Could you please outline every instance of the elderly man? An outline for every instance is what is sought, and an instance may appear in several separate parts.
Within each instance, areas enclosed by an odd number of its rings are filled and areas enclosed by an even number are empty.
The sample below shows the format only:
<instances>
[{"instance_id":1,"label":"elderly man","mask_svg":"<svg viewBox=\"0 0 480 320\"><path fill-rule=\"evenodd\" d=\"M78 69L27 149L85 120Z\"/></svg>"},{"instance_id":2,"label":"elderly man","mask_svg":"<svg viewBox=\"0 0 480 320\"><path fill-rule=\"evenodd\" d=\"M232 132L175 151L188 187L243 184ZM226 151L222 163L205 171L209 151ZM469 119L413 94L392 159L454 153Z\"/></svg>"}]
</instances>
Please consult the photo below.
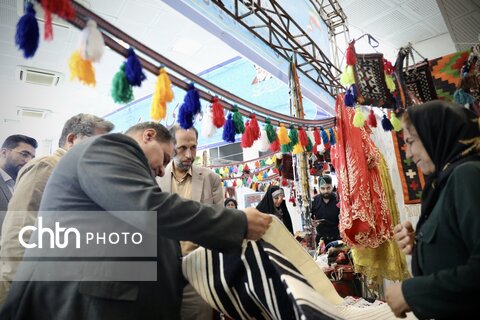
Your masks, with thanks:
<instances>
[{"instance_id":1,"label":"elderly man","mask_svg":"<svg viewBox=\"0 0 480 320\"><path fill-rule=\"evenodd\" d=\"M2 228L2 235L0 243L0 306L3 304L25 250L18 240L19 233L22 228L28 225L34 225L36 221L41 199L47 182L54 168L60 160L63 155L75 145L87 137L110 132L114 126L111 122L105 120L94 115L86 114L81 113L70 118L64 125L59 141L59 147L53 154L33 160L23 167L18 176L16 185L16 189L10 201ZM25 242L28 242L31 235L31 231L23 232L23 238Z\"/></svg>"},{"instance_id":2,"label":"elderly man","mask_svg":"<svg viewBox=\"0 0 480 320\"><path fill-rule=\"evenodd\" d=\"M99 213L102 218L110 217L115 221L155 239L156 247L154 261L156 281L130 281L110 280L115 270L107 268L116 261L102 264L103 268L80 268L78 274L66 273L76 280L60 281L31 281L41 276L48 280L55 280L56 274L42 266L42 256L36 261L21 261L22 281L14 281L0 314L0 319L30 319L108 319L122 320L133 319L179 319L182 279L179 240L189 240L211 249L225 251L240 250L244 238L257 240L264 234L272 218L251 207L241 211L206 205L193 201L182 199L178 195L162 192L155 180L155 176L164 176L164 168L170 161L173 150L172 137L166 128L159 123L147 122L135 125L124 134L108 134L85 140L67 153L57 165L48 182L42 199L39 218L54 210L55 222L63 225L74 222L79 226L101 229L110 227L99 223ZM143 276L139 270L129 268L126 276ZM103 246L99 260L109 253ZM82 261L77 258L72 268ZM41 236L39 232L34 232L32 237ZM81 216L71 215L80 210ZM25 255L31 257L28 252L34 249L27 249ZM151 223L152 216L156 223Z\"/></svg>"}]
</instances>

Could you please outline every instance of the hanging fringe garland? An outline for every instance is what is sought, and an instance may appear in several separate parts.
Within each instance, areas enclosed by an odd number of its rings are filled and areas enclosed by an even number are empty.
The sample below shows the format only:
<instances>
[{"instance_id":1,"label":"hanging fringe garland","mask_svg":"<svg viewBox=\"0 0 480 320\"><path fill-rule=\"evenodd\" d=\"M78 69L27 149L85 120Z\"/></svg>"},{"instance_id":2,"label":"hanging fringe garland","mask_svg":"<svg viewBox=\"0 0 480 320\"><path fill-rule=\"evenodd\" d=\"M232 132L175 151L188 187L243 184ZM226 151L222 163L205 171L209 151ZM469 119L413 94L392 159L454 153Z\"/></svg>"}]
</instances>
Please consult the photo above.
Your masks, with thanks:
<instances>
[{"instance_id":1,"label":"hanging fringe garland","mask_svg":"<svg viewBox=\"0 0 480 320\"><path fill-rule=\"evenodd\" d=\"M159 70L159 76L158 74L154 95L153 93L150 115L152 120L156 121L160 121L166 117L166 104L173 100L174 96L171 86L171 82L169 77L166 71L164 66L161 66Z\"/></svg>"},{"instance_id":2,"label":"hanging fringe garland","mask_svg":"<svg viewBox=\"0 0 480 320\"><path fill-rule=\"evenodd\" d=\"M223 108L220 103L218 97L213 97L212 100L212 105L211 105L213 116L213 123L215 127L220 128L224 126L225 122L225 117Z\"/></svg>"},{"instance_id":3,"label":"hanging fringe garland","mask_svg":"<svg viewBox=\"0 0 480 320\"><path fill-rule=\"evenodd\" d=\"M69 60L70 80L77 79L83 84L88 85L95 86L96 84L95 76L95 72L91 61L84 60L78 51L75 51L71 56Z\"/></svg>"},{"instance_id":4,"label":"hanging fringe garland","mask_svg":"<svg viewBox=\"0 0 480 320\"><path fill-rule=\"evenodd\" d=\"M142 82L147 78L143 71L142 65L135 52L133 48L129 48L125 71L128 81L130 85L140 87Z\"/></svg>"},{"instance_id":5,"label":"hanging fringe garland","mask_svg":"<svg viewBox=\"0 0 480 320\"><path fill-rule=\"evenodd\" d=\"M201 106L199 94L193 83L190 83L188 90L184 98L184 101L179 110L178 122L181 127L186 130L193 127L193 123L195 116L201 112Z\"/></svg>"},{"instance_id":6,"label":"hanging fringe garland","mask_svg":"<svg viewBox=\"0 0 480 320\"><path fill-rule=\"evenodd\" d=\"M373 109L371 108L367 119L367 124L371 127L377 128L377 123L375 115Z\"/></svg>"},{"instance_id":7,"label":"hanging fringe garland","mask_svg":"<svg viewBox=\"0 0 480 320\"><path fill-rule=\"evenodd\" d=\"M202 136L206 138L210 137L214 135L216 131L216 128L213 123L213 117L212 108L207 107L205 112L204 113L201 124L201 128Z\"/></svg>"},{"instance_id":8,"label":"hanging fringe garland","mask_svg":"<svg viewBox=\"0 0 480 320\"><path fill-rule=\"evenodd\" d=\"M80 54L84 60L95 62L99 62L104 54L105 49L105 45L103 37L101 33L98 29L97 24L94 20L88 20L88 21L84 29L82 30L79 43L79 50Z\"/></svg>"},{"instance_id":9,"label":"hanging fringe garland","mask_svg":"<svg viewBox=\"0 0 480 320\"><path fill-rule=\"evenodd\" d=\"M127 77L125 73L125 63L123 63L120 68L120 69L115 75L112 82L112 88L111 92L113 99L115 103L128 103L134 99L132 86L128 83Z\"/></svg>"},{"instance_id":10,"label":"hanging fringe garland","mask_svg":"<svg viewBox=\"0 0 480 320\"><path fill-rule=\"evenodd\" d=\"M38 48L39 42L39 28L37 20L35 16L36 13L33 7L33 3L28 3L25 14L19 20L16 26L15 42L18 48L22 51L25 58L32 58Z\"/></svg>"},{"instance_id":11,"label":"hanging fringe garland","mask_svg":"<svg viewBox=\"0 0 480 320\"><path fill-rule=\"evenodd\" d=\"M75 12L72 5L70 0L41 0L41 5L45 12L44 35L44 39L48 41L53 39L52 13L55 14L65 20L67 20L75 18Z\"/></svg>"},{"instance_id":12,"label":"hanging fringe garland","mask_svg":"<svg viewBox=\"0 0 480 320\"><path fill-rule=\"evenodd\" d=\"M238 107L236 106L235 105L232 111L233 113L233 122L235 126L235 130L237 134L244 133L245 131L245 126L243 121L243 117L238 110Z\"/></svg>"},{"instance_id":13,"label":"hanging fringe garland","mask_svg":"<svg viewBox=\"0 0 480 320\"><path fill-rule=\"evenodd\" d=\"M235 137L236 131L235 126L232 119L232 113L229 113L226 121L225 121L222 137L225 142L229 142L231 143L235 142Z\"/></svg>"}]
</instances>

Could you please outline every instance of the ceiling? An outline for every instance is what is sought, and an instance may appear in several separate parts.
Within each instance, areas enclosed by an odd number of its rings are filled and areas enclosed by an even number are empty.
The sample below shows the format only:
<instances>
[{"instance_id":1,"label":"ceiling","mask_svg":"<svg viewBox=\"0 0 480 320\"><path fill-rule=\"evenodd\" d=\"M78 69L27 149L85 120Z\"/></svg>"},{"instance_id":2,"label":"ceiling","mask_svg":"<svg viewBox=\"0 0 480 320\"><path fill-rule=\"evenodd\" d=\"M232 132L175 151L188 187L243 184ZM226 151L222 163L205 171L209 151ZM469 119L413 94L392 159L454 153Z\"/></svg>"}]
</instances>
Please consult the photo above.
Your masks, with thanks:
<instances>
[{"instance_id":1,"label":"ceiling","mask_svg":"<svg viewBox=\"0 0 480 320\"><path fill-rule=\"evenodd\" d=\"M25 60L14 45L15 26L20 16L18 6L24 0L0 0L0 92L2 99L0 110L0 141L10 134L19 133L29 134L39 139L43 148L39 153L48 153L51 139L55 140L66 118L80 112L94 113L101 116L109 113L122 106L114 104L110 96L111 79L124 59L108 49L100 63L95 64L97 86L93 89L69 80L68 59L76 47L80 31L72 27L54 26L54 39L50 42L40 41L39 49L32 59ZM478 30L476 35L469 29L480 30L480 12L477 0L448 1L441 0L338 0L348 18L352 39L364 33L370 33L381 43L378 49L391 60L395 59L397 49L410 41L423 56L432 58L456 51L464 43L478 41ZM140 41L193 73L198 73L239 55L233 49L159 0L82 0L84 5ZM55 71L64 74L64 80L56 87L47 87L23 83L18 80L17 68L20 64ZM46 109L52 111L43 119L34 119L17 116L18 107ZM147 79L140 88L134 88L134 94L137 99L152 93L156 78L151 74L147 74ZM373 52L366 41L359 40L356 46L358 52ZM42 35L44 23L40 23ZM447 17L445 21L442 14Z\"/></svg>"}]
</instances>

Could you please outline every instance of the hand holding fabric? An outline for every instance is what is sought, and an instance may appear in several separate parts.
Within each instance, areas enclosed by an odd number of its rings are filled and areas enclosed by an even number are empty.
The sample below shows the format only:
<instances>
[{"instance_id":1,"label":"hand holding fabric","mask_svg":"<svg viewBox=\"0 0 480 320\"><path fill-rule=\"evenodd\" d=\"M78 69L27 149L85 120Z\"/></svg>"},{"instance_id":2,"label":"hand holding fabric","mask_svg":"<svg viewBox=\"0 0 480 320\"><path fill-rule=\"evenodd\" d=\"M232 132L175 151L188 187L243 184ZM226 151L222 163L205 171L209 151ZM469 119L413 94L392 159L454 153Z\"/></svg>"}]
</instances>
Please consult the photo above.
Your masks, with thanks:
<instances>
[{"instance_id":1,"label":"hand holding fabric","mask_svg":"<svg viewBox=\"0 0 480 320\"><path fill-rule=\"evenodd\" d=\"M404 223L396 225L394 228L394 237L400 249L406 254L411 254L415 238L415 232L412 225L411 221L405 221Z\"/></svg>"},{"instance_id":2,"label":"hand holding fabric","mask_svg":"<svg viewBox=\"0 0 480 320\"><path fill-rule=\"evenodd\" d=\"M396 317L402 318L406 318L406 312L411 312L410 308L405 299L403 295L402 288L402 284L401 282L395 283L387 287L385 294L386 301L392 310Z\"/></svg>"},{"instance_id":3,"label":"hand holding fabric","mask_svg":"<svg viewBox=\"0 0 480 320\"><path fill-rule=\"evenodd\" d=\"M246 235L246 239L253 240L259 240L264 234L268 228L272 220L272 216L265 214L254 208L249 207L244 209L247 219L248 227Z\"/></svg>"}]
</instances>

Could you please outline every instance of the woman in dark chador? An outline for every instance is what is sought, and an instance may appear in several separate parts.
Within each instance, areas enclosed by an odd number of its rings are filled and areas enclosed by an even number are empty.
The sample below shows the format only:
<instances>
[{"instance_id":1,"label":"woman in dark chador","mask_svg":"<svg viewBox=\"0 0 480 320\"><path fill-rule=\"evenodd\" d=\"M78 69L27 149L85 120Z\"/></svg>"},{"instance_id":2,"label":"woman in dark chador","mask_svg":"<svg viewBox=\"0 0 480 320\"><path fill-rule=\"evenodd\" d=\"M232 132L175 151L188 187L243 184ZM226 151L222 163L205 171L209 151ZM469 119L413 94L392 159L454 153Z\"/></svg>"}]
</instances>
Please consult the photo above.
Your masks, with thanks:
<instances>
[{"instance_id":1,"label":"woman in dark chador","mask_svg":"<svg viewBox=\"0 0 480 320\"><path fill-rule=\"evenodd\" d=\"M285 198L284 190L278 186L271 186L267 191L262 199L256 208L261 212L268 213L274 215L280 219L284 224L289 231L293 234L293 228L291 218L286 205Z\"/></svg>"}]
</instances>

